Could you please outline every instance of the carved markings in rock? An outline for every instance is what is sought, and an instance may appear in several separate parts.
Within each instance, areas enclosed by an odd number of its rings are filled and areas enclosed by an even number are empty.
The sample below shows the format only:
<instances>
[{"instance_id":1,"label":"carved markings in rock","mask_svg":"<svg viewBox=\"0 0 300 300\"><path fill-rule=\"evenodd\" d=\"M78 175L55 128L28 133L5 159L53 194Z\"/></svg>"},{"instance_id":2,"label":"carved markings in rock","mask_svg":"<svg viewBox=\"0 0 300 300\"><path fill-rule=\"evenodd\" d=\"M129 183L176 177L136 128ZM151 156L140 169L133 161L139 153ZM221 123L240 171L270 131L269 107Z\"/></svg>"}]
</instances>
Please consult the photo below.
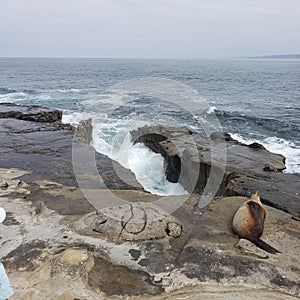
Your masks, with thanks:
<instances>
[{"instance_id":1,"label":"carved markings in rock","mask_svg":"<svg viewBox=\"0 0 300 300\"><path fill-rule=\"evenodd\" d=\"M132 203L121 206L108 208L101 211L91 213L78 220L74 225L74 230L81 234L115 240L125 240L132 241L162 238L169 236L176 238L182 234L182 224L174 217L169 215L154 205L145 203Z\"/></svg>"}]
</instances>

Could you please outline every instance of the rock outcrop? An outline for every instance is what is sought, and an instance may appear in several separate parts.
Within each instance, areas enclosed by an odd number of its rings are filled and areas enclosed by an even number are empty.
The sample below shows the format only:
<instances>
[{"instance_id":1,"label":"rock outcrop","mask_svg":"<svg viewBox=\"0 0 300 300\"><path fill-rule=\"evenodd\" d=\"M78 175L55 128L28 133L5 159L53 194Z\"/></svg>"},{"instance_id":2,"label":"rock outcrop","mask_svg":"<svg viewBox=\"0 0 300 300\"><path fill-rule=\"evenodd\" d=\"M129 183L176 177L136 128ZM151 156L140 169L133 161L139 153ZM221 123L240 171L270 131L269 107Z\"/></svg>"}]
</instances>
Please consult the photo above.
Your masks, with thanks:
<instances>
[{"instance_id":1,"label":"rock outcrop","mask_svg":"<svg viewBox=\"0 0 300 300\"><path fill-rule=\"evenodd\" d=\"M61 122L62 116L62 111L58 110L51 110L44 107L35 105L29 106L18 105L11 103L0 103L0 118L10 118L28 121L30 121L46 123Z\"/></svg>"},{"instance_id":2,"label":"rock outcrop","mask_svg":"<svg viewBox=\"0 0 300 300\"><path fill-rule=\"evenodd\" d=\"M224 174L219 188L217 192L217 196L249 196L259 190L262 196L262 202L297 216L300 216L300 196L299 191L300 177L295 175L282 173L285 168L285 159L282 155L269 152L262 146L256 143L249 145L243 144L233 139L227 134L219 133L215 133L209 138L203 135L192 132L188 129L156 126L148 127L147 126L131 132L134 143L143 143L155 152L161 154L165 159L165 167L167 179L172 182L180 182L188 192L202 193L210 175L221 174L224 166ZM211 159L212 151L214 151L216 157L213 164ZM226 160L223 160L224 154L225 150L227 154Z\"/></svg>"}]
</instances>

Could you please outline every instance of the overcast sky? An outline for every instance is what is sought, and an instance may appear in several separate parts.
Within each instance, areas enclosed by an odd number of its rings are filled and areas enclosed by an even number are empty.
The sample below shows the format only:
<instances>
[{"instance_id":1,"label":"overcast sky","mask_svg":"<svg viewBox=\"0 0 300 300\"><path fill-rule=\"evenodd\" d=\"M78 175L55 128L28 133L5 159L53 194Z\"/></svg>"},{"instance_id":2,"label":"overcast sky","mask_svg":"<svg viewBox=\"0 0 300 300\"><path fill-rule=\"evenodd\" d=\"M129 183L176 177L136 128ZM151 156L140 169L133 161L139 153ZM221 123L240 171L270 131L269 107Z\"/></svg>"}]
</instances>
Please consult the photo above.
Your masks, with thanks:
<instances>
[{"instance_id":1,"label":"overcast sky","mask_svg":"<svg viewBox=\"0 0 300 300\"><path fill-rule=\"evenodd\" d=\"M300 53L300 0L0 0L0 56L70 56L74 57L169 58L219 58L291 53Z\"/></svg>"}]
</instances>

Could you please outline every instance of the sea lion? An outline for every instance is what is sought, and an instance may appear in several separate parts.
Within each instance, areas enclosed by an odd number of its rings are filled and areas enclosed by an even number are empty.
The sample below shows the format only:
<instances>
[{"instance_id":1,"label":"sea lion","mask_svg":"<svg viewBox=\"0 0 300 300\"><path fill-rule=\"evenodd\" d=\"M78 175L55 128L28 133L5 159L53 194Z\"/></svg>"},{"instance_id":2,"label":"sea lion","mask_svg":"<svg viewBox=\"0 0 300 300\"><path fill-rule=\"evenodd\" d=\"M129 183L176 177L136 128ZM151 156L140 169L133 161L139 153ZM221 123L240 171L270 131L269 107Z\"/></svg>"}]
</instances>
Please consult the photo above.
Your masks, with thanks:
<instances>
[{"instance_id":1,"label":"sea lion","mask_svg":"<svg viewBox=\"0 0 300 300\"><path fill-rule=\"evenodd\" d=\"M233 230L240 238L244 238L252 242L257 246L262 249L272 254L280 253L279 251L266 243L260 239L261 234L262 235L264 227L264 223L266 215L266 211L263 206L260 199L260 194L258 191L252 195L250 200L246 201L236 212L233 218Z\"/></svg>"}]
</instances>

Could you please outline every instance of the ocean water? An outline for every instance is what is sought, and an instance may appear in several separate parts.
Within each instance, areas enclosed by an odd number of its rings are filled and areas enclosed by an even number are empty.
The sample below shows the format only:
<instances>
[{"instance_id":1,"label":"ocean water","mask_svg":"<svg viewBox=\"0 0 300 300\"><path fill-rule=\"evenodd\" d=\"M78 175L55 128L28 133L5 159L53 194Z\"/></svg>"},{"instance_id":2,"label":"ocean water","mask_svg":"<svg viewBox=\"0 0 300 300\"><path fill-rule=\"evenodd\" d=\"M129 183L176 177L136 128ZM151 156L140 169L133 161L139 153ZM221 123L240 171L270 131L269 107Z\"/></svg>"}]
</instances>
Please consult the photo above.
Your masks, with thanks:
<instances>
[{"instance_id":1,"label":"ocean water","mask_svg":"<svg viewBox=\"0 0 300 300\"><path fill-rule=\"evenodd\" d=\"M184 190L180 184L168 182L164 175L163 158L140 144L133 145L129 131L145 125L161 125L184 126L196 131L203 132L203 124L207 123L211 115L216 116L220 126L235 138L245 143L259 142L272 152L283 154L286 158L286 173L300 174L300 60L285 59L281 60L264 59L203 61L199 60L153 60L131 59L44 58L0 58L0 102L11 102L28 105L37 104L52 108L63 110L63 121L75 124L81 120L91 117L94 125L93 144L96 150L111 157L133 171L146 190L156 194L185 194Z\"/></svg>"}]
</instances>

